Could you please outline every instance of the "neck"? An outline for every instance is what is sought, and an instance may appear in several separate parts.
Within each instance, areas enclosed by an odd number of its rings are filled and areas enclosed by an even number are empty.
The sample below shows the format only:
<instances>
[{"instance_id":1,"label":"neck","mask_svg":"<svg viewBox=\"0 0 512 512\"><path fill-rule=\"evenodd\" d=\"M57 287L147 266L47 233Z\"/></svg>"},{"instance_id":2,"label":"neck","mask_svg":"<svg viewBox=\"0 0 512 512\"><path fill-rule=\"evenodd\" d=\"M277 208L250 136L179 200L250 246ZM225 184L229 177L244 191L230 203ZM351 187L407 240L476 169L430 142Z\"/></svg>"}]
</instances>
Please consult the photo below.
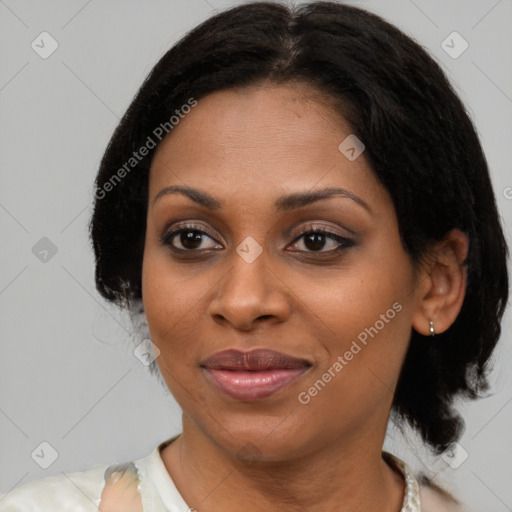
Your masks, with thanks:
<instances>
[{"instance_id":1,"label":"neck","mask_svg":"<svg viewBox=\"0 0 512 512\"><path fill-rule=\"evenodd\" d=\"M365 511L400 512L404 491L403 478L387 465L381 457L381 443L372 443L367 439L342 440L302 458L284 461L242 461L224 451L190 422L184 419L183 435L162 450L162 459L170 475L187 504L201 512L206 512L222 510L226 512L245 510L244 512L293 510L315 512L332 512Z\"/></svg>"}]
</instances>

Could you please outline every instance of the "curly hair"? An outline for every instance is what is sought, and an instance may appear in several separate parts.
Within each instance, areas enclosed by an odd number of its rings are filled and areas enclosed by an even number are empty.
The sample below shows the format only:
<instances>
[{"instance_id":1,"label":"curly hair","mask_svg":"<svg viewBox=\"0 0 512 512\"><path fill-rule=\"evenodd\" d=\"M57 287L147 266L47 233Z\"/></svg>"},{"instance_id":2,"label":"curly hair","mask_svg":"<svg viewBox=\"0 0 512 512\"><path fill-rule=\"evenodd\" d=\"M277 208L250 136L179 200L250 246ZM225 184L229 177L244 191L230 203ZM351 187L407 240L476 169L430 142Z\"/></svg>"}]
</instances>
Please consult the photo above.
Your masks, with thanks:
<instances>
[{"instance_id":1,"label":"curly hair","mask_svg":"<svg viewBox=\"0 0 512 512\"><path fill-rule=\"evenodd\" d=\"M402 244L414 264L419 263L432 245L456 227L468 236L470 248L466 261L467 285L463 306L453 325L432 343L413 330L394 398L393 412L409 422L438 454L462 434L463 421L452 405L457 394L476 399L488 386L489 359L500 336L500 324L508 298L507 248L498 213L487 164L475 129L463 105L439 66L420 45L383 19L362 9L333 2L314 2L293 7L270 2L251 2L219 13L200 24L164 54L147 77L117 127L102 158L95 185L94 209L89 228L96 260L95 276L97 289L104 298L129 310L142 309L141 274L147 211L149 169L160 139L123 179L111 180L156 131L179 107L216 91L265 83L305 83L322 92L337 113L348 121L354 134L366 144L365 154L377 178L391 195L397 215Z\"/></svg>"}]
</instances>

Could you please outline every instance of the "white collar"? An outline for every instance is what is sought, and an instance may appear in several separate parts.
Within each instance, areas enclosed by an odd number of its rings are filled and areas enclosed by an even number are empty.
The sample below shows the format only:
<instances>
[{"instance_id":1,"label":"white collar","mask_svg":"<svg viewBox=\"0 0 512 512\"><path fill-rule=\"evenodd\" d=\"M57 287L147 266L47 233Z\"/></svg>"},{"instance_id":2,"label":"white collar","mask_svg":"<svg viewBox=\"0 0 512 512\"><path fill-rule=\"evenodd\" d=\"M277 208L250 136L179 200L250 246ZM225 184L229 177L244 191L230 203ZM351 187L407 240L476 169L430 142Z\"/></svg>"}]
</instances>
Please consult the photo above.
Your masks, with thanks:
<instances>
[{"instance_id":1,"label":"white collar","mask_svg":"<svg viewBox=\"0 0 512 512\"><path fill-rule=\"evenodd\" d=\"M384 459L401 473L404 478L405 484L404 498L400 512L421 512L421 507L419 485L410 468L406 463L394 455L387 452L383 452Z\"/></svg>"},{"instance_id":2,"label":"white collar","mask_svg":"<svg viewBox=\"0 0 512 512\"><path fill-rule=\"evenodd\" d=\"M171 512L180 512L190 510L175 485L162 460L160 450L176 439L178 435L161 443L145 458L134 462L139 468L140 485L144 488L148 488L147 484L151 482L165 507ZM404 479L405 485L404 496L402 506L400 512L421 512L421 507L419 485L410 468L406 463L394 455L387 452L383 452L383 457L387 463L401 473Z\"/></svg>"}]
</instances>

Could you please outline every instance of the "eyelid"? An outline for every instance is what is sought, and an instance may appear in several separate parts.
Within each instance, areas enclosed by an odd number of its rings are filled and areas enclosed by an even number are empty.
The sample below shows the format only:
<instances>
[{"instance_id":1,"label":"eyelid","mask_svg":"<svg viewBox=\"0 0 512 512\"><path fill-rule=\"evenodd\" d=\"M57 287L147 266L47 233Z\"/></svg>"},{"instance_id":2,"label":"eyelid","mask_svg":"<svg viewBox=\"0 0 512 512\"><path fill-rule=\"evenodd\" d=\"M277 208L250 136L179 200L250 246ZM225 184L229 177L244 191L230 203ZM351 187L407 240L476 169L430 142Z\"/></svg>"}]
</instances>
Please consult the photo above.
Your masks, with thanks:
<instances>
[{"instance_id":1,"label":"eyelid","mask_svg":"<svg viewBox=\"0 0 512 512\"><path fill-rule=\"evenodd\" d=\"M320 218L325 215L321 214L316 219L306 213L282 231L282 240L286 241L290 240L294 241L296 237L305 233L306 231L311 230L323 229L332 234L345 238L353 240L355 243L359 238L359 234L347 226L345 221L333 219L328 220ZM331 217L327 213L326 216Z\"/></svg>"},{"instance_id":2,"label":"eyelid","mask_svg":"<svg viewBox=\"0 0 512 512\"><path fill-rule=\"evenodd\" d=\"M345 238L356 235L353 231L347 228L343 228L350 233L348 236L342 233L336 232L335 228L324 224L319 224L313 221L311 221L304 226L300 223L297 224L287 229L284 234L284 238L288 239L291 238L291 242L293 242L299 237L311 231L322 230L326 233L336 235ZM160 241L172 234L184 229L189 229L198 231L204 233L213 239L218 242L220 237L206 226L198 224L197 221L175 221L165 227L160 237ZM297 226L302 226L297 230ZM294 230L297 233L293 234Z\"/></svg>"},{"instance_id":3,"label":"eyelid","mask_svg":"<svg viewBox=\"0 0 512 512\"><path fill-rule=\"evenodd\" d=\"M285 234L285 238L290 238L294 241L299 237L311 231L317 231L321 230L328 234L330 234L349 239L355 239L356 233L346 227L340 228L342 227L337 228L329 224L322 224L321 221L311 221L305 225L299 223L286 230ZM301 228L296 229L298 225Z\"/></svg>"}]
</instances>

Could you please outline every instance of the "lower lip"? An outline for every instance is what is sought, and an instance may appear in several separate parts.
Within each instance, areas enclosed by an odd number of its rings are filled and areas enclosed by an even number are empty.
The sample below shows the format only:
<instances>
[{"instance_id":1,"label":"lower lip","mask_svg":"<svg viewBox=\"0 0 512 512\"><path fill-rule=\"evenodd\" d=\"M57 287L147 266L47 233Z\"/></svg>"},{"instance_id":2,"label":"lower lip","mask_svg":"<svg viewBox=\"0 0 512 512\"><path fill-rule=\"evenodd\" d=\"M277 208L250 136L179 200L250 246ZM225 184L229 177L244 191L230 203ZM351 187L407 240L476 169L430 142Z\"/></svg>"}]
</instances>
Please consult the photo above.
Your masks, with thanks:
<instances>
[{"instance_id":1,"label":"lower lip","mask_svg":"<svg viewBox=\"0 0 512 512\"><path fill-rule=\"evenodd\" d=\"M237 400L244 401L254 401L268 397L274 394L288 386L305 372L306 368L301 369L281 369L258 371L235 371L206 369L207 373L216 386L227 395Z\"/></svg>"}]
</instances>

